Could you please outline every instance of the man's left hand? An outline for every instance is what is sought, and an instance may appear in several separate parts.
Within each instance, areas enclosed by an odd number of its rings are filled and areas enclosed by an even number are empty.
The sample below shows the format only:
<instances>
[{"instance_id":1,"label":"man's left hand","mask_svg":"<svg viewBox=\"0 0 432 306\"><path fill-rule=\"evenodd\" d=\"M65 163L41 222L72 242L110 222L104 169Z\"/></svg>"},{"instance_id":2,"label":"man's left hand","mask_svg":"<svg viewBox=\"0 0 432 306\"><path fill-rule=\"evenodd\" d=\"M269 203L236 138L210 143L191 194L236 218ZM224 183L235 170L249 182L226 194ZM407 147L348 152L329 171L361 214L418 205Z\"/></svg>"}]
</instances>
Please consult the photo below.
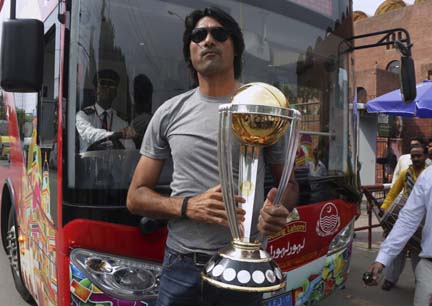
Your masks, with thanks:
<instances>
[{"instance_id":1,"label":"man's left hand","mask_svg":"<svg viewBox=\"0 0 432 306\"><path fill-rule=\"evenodd\" d=\"M375 286L378 285L379 281L380 275L383 271L385 267L382 263L378 262L374 262L373 265L372 263L368 269L368 272L372 273L372 280L370 284L367 285L371 286Z\"/></svg>"},{"instance_id":2,"label":"man's left hand","mask_svg":"<svg viewBox=\"0 0 432 306\"><path fill-rule=\"evenodd\" d=\"M274 205L273 202L276 196L277 190L276 188L272 188L269 192L260 213L258 224L258 228L260 232L267 236L275 234L281 230L286 224L286 221L289 214L288 210L285 206L277 204L278 205Z\"/></svg>"}]
</instances>

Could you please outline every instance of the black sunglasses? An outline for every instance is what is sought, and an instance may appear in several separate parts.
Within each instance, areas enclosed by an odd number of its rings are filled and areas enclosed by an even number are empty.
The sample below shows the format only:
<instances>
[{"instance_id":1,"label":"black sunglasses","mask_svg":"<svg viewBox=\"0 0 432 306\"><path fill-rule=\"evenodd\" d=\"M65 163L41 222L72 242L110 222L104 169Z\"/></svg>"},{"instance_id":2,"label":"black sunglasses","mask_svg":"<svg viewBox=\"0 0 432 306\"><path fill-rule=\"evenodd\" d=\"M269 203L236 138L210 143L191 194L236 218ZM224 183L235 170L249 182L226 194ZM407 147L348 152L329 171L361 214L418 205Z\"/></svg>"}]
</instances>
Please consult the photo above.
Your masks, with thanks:
<instances>
[{"instance_id":1,"label":"black sunglasses","mask_svg":"<svg viewBox=\"0 0 432 306\"><path fill-rule=\"evenodd\" d=\"M214 27L208 28L200 27L202 28L197 28L193 29L190 36L191 40L195 43L199 43L206 39L207 36L209 32L215 40L219 42L223 42L227 40L229 36L229 33L222 27Z\"/></svg>"}]
</instances>

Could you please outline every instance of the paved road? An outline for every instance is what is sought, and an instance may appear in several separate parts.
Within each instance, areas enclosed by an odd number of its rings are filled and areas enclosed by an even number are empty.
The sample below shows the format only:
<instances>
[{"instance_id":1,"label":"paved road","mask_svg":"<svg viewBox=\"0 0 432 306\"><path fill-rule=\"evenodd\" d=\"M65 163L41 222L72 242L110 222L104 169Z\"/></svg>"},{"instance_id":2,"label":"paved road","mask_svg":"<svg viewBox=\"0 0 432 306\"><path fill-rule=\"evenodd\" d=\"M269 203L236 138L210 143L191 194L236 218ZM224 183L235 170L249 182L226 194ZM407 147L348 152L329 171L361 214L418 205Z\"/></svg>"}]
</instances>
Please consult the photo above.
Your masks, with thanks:
<instances>
[{"instance_id":1,"label":"paved road","mask_svg":"<svg viewBox=\"0 0 432 306\"><path fill-rule=\"evenodd\" d=\"M30 305L23 301L18 293L15 289L12 276L9 265L8 261L2 245L0 241L0 305L5 306L28 306Z\"/></svg>"},{"instance_id":2,"label":"paved road","mask_svg":"<svg viewBox=\"0 0 432 306\"><path fill-rule=\"evenodd\" d=\"M361 280L362 274L366 271L368 267L374 260L378 250L368 250L365 245L360 245L356 243L353 252L351 264L351 272L345 288L337 292L320 303L320 306L393 306L406 305L412 305L414 289L414 276L411 268L411 264L407 262L403 273L396 287L389 292L381 290L379 286L375 287L370 287L364 288Z\"/></svg>"}]
</instances>

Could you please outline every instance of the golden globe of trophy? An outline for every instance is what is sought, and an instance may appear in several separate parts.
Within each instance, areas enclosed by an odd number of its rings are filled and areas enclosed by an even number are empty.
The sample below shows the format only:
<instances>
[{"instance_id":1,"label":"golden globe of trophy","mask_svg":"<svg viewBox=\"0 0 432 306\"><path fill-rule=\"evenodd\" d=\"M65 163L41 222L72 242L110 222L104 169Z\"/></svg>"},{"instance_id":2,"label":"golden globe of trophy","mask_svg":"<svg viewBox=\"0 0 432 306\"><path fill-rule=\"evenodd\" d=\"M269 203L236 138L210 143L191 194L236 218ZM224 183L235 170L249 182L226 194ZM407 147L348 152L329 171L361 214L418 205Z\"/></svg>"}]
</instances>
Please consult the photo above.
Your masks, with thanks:
<instances>
[{"instance_id":1,"label":"golden globe of trophy","mask_svg":"<svg viewBox=\"0 0 432 306\"><path fill-rule=\"evenodd\" d=\"M262 148L277 143L281 138L285 137L285 163L277 194L274 201L276 205L281 204L282 196L286 190L293 166L299 138L299 130L300 112L288 108L288 103L283 93L273 86L263 83L249 83L239 88L234 95L230 104L224 104L219 107L219 117L218 155L220 179L222 187L223 198L228 219L229 226L233 240L230 245L211 258L204 268L201 275L204 280L217 287L239 291L258 292L265 292L277 290L284 287L286 283L286 277L273 259L265 250L261 249L262 242L256 236L256 224L252 224L252 220L256 220L263 203L255 203L255 196L259 155ZM232 154L233 134L240 143L240 155L238 163L238 183L234 183L234 168ZM236 214L236 207L240 207L246 211L244 222L239 223ZM235 195L239 195L246 199L245 203L237 203L234 199Z\"/></svg>"}]
</instances>

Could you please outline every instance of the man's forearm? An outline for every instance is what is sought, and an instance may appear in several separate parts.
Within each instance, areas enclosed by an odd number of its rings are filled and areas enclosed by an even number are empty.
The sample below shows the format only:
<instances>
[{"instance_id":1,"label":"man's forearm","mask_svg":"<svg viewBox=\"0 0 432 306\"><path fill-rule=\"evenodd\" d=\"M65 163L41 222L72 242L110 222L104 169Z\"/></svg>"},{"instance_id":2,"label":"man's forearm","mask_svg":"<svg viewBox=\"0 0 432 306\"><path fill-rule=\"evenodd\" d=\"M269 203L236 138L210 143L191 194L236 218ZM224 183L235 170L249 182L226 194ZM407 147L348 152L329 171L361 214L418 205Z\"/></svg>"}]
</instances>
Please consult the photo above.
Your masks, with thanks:
<instances>
[{"instance_id":1,"label":"man's forearm","mask_svg":"<svg viewBox=\"0 0 432 306\"><path fill-rule=\"evenodd\" d=\"M127 206L130 212L134 214L156 219L164 219L179 218L181 215L181 205L184 198L176 198L172 197L164 196L158 193L147 187L139 187L129 194L127 200Z\"/></svg>"},{"instance_id":2,"label":"man's forearm","mask_svg":"<svg viewBox=\"0 0 432 306\"><path fill-rule=\"evenodd\" d=\"M403 188L403 180L399 180L399 178L392 187L385 198L381 206L381 209L385 211L390 207L393 202L402 190Z\"/></svg>"}]
</instances>

